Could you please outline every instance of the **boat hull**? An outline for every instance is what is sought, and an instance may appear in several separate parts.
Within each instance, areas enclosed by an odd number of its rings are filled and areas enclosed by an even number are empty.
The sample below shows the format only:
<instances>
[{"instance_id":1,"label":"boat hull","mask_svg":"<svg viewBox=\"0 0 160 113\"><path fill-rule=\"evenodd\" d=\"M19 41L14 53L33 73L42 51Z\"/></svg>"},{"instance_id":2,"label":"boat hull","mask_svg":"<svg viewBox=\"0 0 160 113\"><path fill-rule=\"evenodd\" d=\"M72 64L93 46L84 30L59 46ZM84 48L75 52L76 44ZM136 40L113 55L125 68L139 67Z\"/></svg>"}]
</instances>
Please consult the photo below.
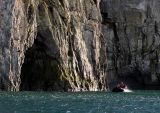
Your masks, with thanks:
<instances>
[{"instance_id":1,"label":"boat hull","mask_svg":"<svg viewBox=\"0 0 160 113\"><path fill-rule=\"evenodd\" d=\"M112 89L112 92L124 92L124 90L120 88L115 87L115 88Z\"/></svg>"}]
</instances>

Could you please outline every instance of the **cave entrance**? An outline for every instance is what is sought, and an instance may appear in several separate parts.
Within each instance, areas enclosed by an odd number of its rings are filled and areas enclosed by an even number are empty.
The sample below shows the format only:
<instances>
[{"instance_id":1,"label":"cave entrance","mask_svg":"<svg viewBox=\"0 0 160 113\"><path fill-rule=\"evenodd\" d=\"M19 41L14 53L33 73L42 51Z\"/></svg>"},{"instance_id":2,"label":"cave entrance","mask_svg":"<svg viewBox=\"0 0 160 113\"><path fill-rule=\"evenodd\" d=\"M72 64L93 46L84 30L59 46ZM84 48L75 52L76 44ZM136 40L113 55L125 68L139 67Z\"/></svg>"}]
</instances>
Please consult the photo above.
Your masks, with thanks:
<instances>
[{"instance_id":1,"label":"cave entrance","mask_svg":"<svg viewBox=\"0 0 160 113\"><path fill-rule=\"evenodd\" d=\"M56 47L52 37L51 33L44 31L46 32L40 32L37 34L37 38L35 40L33 46L28 49L25 54L25 57L24 62L21 69L21 83L20 90L30 91L45 90L56 90L57 86L56 87L57 83L54 81L58 81L58 61L55 54L56 50L54 50L58 47Z\"/></svg>"}]
</instances>

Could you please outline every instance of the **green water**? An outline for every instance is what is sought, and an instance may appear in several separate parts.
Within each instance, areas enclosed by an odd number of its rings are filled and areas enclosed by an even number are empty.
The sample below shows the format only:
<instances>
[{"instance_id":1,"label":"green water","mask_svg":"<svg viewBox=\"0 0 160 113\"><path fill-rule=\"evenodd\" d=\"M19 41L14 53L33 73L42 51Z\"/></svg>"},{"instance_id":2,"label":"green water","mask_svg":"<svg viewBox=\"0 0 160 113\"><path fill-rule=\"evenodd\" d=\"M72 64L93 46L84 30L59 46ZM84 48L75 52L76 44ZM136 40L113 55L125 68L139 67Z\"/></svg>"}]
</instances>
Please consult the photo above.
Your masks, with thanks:
<instances>
[{"instance_id":1,"label":"green water","mask_svg":"<svg viewBox=\"0 0 160 113\"><path fill-rule=\"evenodd\" d=\"M100 92L92 92L70 93L48 92L20 92L16 93L10 92L0 92L0 113L160 113L160 91L135 91L137 92L129 93L122 93Z\"/></svg>"}]
</instances>

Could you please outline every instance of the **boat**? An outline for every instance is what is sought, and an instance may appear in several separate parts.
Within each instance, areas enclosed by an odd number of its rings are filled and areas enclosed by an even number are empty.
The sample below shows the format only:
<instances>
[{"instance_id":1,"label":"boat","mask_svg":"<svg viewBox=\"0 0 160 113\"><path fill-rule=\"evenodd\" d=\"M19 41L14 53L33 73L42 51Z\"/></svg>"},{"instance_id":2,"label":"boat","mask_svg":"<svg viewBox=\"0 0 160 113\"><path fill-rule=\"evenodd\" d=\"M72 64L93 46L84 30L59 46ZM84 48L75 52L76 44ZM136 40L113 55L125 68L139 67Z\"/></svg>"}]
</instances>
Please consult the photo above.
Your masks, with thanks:
<instances>
[{"instance_id":1,"label":"boat","mask_svg":"<svg viewBox=\"0 0 160 113\"><path fill-rule=\"evenodd\" d=\"M127 85L122 82L118 83L120 84L116 84L118 85L112 89L112 92L132 92L132 90L128 89Z\"/></svg>"},{"instance_id":2,"label":"boat","mask_svg":"<svg viewBox=\"0 0 160 113\"><path fill-rule=\"evenodd\" d=\"M124 92L124 90L123 89L118 87L114 87L112 90L112 92Z\"/></svg>"},{"instance_id":3,"label":"boat","mask_svg":"<svg viewBox=\"0 0 160 113\"><path fill-rule=\"evenodd\" d=\"M112 92L131 92L133 91L127 88L122 88L116 87L112 89Z\"/></svg>"}]
</instances>

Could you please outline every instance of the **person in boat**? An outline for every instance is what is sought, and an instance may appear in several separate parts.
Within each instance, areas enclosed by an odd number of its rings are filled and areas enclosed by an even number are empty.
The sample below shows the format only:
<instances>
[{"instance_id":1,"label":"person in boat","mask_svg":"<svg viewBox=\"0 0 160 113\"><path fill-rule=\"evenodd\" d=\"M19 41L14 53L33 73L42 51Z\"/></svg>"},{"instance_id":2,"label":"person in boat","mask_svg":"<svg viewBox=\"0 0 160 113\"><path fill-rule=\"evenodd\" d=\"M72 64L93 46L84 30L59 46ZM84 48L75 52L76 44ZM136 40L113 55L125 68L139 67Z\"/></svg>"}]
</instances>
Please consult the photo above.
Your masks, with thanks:
<instances>
[{"instance_id":1,"label":"person in boat","mask_svg":"<svg viewBox=\"0 0 160 113\"><path fill-rule=\"evenodd\" d=\"M119 85L118 83L116 87L112 89L112 92L123 92L125 88L126 89L127 89L127 85L122 82L119 83Z\"/></svg>"},{"instance_id":2,"label":"person in boat","mask_svg":"<svg viewBox=\"0 0 160 113\"><path fill-rule=\"evenodd\" d=\"M119 88L123 89L127 89L127 85L125 84L121 81L119 85L118 83Z\"/></svg>"}]
</instances>

